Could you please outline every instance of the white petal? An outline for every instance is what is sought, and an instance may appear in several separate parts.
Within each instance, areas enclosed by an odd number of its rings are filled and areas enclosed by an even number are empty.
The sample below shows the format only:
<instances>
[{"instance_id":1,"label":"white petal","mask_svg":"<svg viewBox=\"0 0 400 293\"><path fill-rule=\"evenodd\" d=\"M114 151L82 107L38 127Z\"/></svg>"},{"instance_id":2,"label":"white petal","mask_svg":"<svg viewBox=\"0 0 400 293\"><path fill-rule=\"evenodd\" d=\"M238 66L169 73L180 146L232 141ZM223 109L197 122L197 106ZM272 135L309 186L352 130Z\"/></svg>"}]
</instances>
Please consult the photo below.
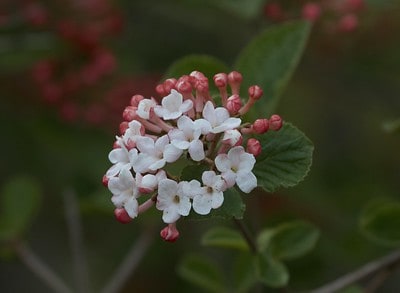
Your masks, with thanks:
<instances>
[{"instance_id":1,"label":"white petal","mask_svg":"<svg viewBox=\"0 0 400 293\"><path fill-rule=\"evenodd\" d=\"M141 186L148 188L154 189L158 184L158 181L156 176L151 174L144 175L141 181Z\"/></svg>"},{"instance_id":2,"label":"white petal","mask_svg":"<svg viewBox=\"0 0 400 293\"><path fill-rule=\"evenodd\" d=\"M219 107L215 109L215 113L216 121L217 125L219 125L225 121L230 117L229 113L227 109L222 107Z\"/></svg>"},{"instance_id":3,"label":"white petal","mask_svg":"<svg viewBox=\"0 0 400 293\"><path fill-rule=\"evenodd\" d=\"M215 112L214 107L211 101L208 101L205 105L202 112L203 116L211 125L211 126L215 126L216 122Z\"/></svg>"},{"instance_id":4,"label":"white petal","mask_svg":"<svg viewBox=\"0 0 400 293\"><path fill-rule=\"evenodd\" d=\"M183 196L182 197L181 195L180 200L178 207L178 213L183 216L185 216L189 215L191 207L191 203L189 197Z\"/></svg>"},{"instance_id":5,"label":"white petal","mask_svg":"<svg viewBox=\"0 0 400 293\"><path fill-rule=\"evenodd\" d=\"M203 194L203 189L201 186L200 182L196 180L192 180L189 182L183 182L179 183L181 184L182 195L191 198L195 197L196 195Z\"/></svg>"},{"instance_id":6,"label":"white petal","mask_svg":"<svg viewBox=\"0 0 400 293\"><path fill-rule=\"evenodd\" d=\"M223 132L227 130L231 130L237 128L241 123L241 119L239 118L228 118L228 119L218 126L214 127L212 131L214 133L218 133Z\"/></svg>"},{"instance_id":7,"label":"white petal","mask_svg":"<svg viewBox=\"0 0 400 293\"><path fill-rule=\"evenodd\" d=\"M121 195L122 194L117 194L119 195L113 195L111 198L111 200L115 207L119 208L123 207L125 200L126 202L126 197Z\"/></svg>"},{"instance_id":8,"label":"white petal","mask_svg":"<svg viewBox=\"0 0 400 293\"><path fill-rule=\"evenodd\" d=\"M162 104L163 108L167 109L168 111L173 112L179 111L179 107L182 105L183 97L180 93L173 89L172 89L170 94L166 96L162 99Z\"/></svg>"},{"instance_id":9,"label":"white petal","mask_svg":"<svg viewBox=\"0 0 400 293\"><path fill-rule=\"evenodd\" d=\"M220 207L223 203L224 199L223 192L214 192L212 198L211 208L216 209Z\"/></svg>"},{"instance_id":10,"label":"white petal","mask_svg":"<svg viewBox=\"0 0 400 293\"><path fill-rule=\"evenodd\" d=\"M159 160L158 160L153 163L149 166L149 168L151 171L155 171L164 167L166 163L166 160L165 159L161 159Z\"/></svg>"},{"instance_id":11,"label":"white petal","mask_svg":"<svg viewBox=\"0 0 400 293\"><path fill-rule=\"evenodd\" d=\"M191 142L188 150L191 157L194 161L200 161L204 159L205 157L204 149L203 147L203 143L199 140L195 140Z\"/></svg>"},{"instance_id":12,"label":"white petal","mask_svg":"<svg viewBox=\"0 0 400 293\"><path fill-rule=\"evenodd\" d=\"M181 150L185 150L189 148L190 144L191 143L185 140L173 140L171 141L172 145Z\"/></svg>"},{"instance_id":13,"label":"white petal","mask_svg":"<svg viewBox=\"0 0 400 293\"><path fill-rule=\"evenodd\" d=\"M198 195L200 196L196 196L193 200L193 208L195 212L201 215L206 215L210 213L211 209L211 203L212 201L210 196L208 195Z\"/></svg>"},{"instance_id":14,"label":"white petal","mask_svg":"<svg viewBox=\"0 0 400 293\"><path fill-rule=\"evenodd\" d=\"M140 153L132 165L135 172L141 173L145 173L149 171L149 167L157 160L153 157L147 154L141 153Z\"/></svg>"},{"instance_id":15,"label":"white petal","mask_svg":"<svg viewBox=\"0 0 400 293\"><path fill-rule=\"evenodd\" d=\"M163 151L165 146L169 144L169 139L168 135L163 135L163 136L157 139L155 143L155 148L156 152L161 154Z\"/></svg>"},{"instance_id":16,"label":"white petal","mask_svg":"<svg viewBox=\"0 0 400 293\"><path fill-rule=\"evenodd\" d=\"M231 169L231 163L229 159L227 154L219 154L215 159L215 164L218 170L218 171L222 172L226 172Z\"/></svg>"},{"instance_id":17,"label":"white petal","mask_svg":"<svg viewBox=\"0 0 400 293\"><path fill-rule=\"evenodd\" d=\"M194 121L194 127L195 129L199 129L201 130L201 134L206 135L210 132L212 128L210 122L204 119L198 119Z\"/></svg>"},{"instance_id":18,"label":"white petal","mask_svg":"<svg viewBox=\"0 0 400 293\"><path fill-rule=\"evenodd\" d=\"M250 172L253 168L255 164L256 160L253 154L250 154L245 152L240 155L240 162L238 166L238 170L243 171L248 171Z\"/></svg>"},{"instance_id":19,"label":"white petal","mask_svg":"<svg viewBox=\"0 0 400 293\"><path fill-rule=\"evenodd\" d=\"M202 181L204 185L209 186L213 186L217 178L216 178L217 176L215 172L213 171L204 171L202 175ZM221 178L220 175L219 178Z\"/></svg>"},{"instance_id":20,"label":"white petal","mask_svg":"<svg viewBox=\"0 0 400 293\"><path fill-rule=\"evenodd\" d=\"M237 175L233 171L229 170L228 171L221 174L223 179L224 179L226 183L226 187L229 188L235 185Z\"/></svg>"},{"instance_id":21,"label":"white petal","mask_svg":"<svg viewBox=\"0 0 400 293\"><path fill-rule=\"evenodd\" d=\"M190 110L193 106L193 102L192 101L188 99L189 100L185 100L182 104L179 109L181 111L179 112L185 113Z\"/></svg>"},{"instance_id":22,"label":"white petal","mask_svg":"<svg viewBox=\"0 0 400 293\"><path fill-rule=\"evenodd\" d=\"M160 181L159 180L158 189L158 199L167 198L171 198L177 194L178 188L178 184L176 181L169 179L164 179Z\"/></svg>"},{"instance_id":23,"label":"white petal","mask_svg":"<svg viewBox=\"0 0 400 293\"><path fill-rule=\"evenodd\" d=\"M111 163L115 164L116 163L129 161L128 156L128 154L126 150L122 148L116 148L118 149L114 149L110 152L108 157Z\"/></svg>"},{"instance_id":24,"label":"white petal","mask_svg":"<svg viewBox=\"0 0 400 293\"><path fill-rule=\"evenodd\" d=\"M119 173L121 169L121 165L122 166L124 165L120 163L118 163L113 165L107 170L106 175L108 177L113 177Z\"/></svg>"},{"instance_id":25,"label":"white petal","mask_svg":"<svg viewBox=\"0 0 400 293\"><path fill-rule=\"evenodd\" d=\"M243 192L248 193L252 191L256 186L257 188L257 179L255 175L251 172L239 172L237 173L236 182L238 186Z\"/></svg>"},{"instance_id":26,"label":"white petal","mask_svg":"<svg viewBox=\"0 0 400 293\"><path fill-rule=\"evenodd\" d=\"M164 222L169 224L172 223L176 222L180 217L180 215L176 209L175 207L169 207L163 211L163 215L162 218Z\"/></svg>"},{"instance_id":27,"label":"white petal","mask_svg":"<svg viewBox=\"0 0 400 293\"><path fill-rule=\"evenodd\" d=\"M185 135L182 130L181 130L174 128L168 132L168 136L169 136L171 143L174 140L185 140L187 139ZM183 115L182 117L184 117Z\"/></svg>"},{"instance_id":28,"label":"white petal","mask_svg":"<svg viewBox=\"0 0 400 293\"><path fill-rule=\"evenodd\" d=\"M178 128L181 130L188 129L192 129L193 125L193 121L187 116L182 116L178 119L177 124Z\"/></svg>"},{"instance_id":29,"label":"white petal","mask_svg":"<svg viewBox=\"0 0 400 293\"><path fill-rule=\"evenodd\" d=\"M140 152L148 154L154 154L155 152L154 140L152 138L143 136L142 137L138 137L136 141L136 145L137 149L139 149Z\"/></svg>"},{"instance_id":30,"label":"white petal","mask_svg":"<svg viewBox=\"0 0 400 293\"><path fill-rule=\"evenodd\" d=\"M163 156L166 161L166 162L170 163L174 162L178 160L182 154L183 151L180 149L171 144L168 144L164 149Z\"/></svg>"},{"instance_id":31,"label":"white petal","mask_svg":"<svg viewBox=\"0 0 400 293\"><path fill-rule=\"evenodd\" d=\"M237 170L235 171L238 171L239 166L241 157L242 154L245 153L244 148L241 146L236 146L229 150L228 155L228 157L231 163L231 166L236 168Z\"/></svg>"},{"instance_id":32,"label":"white petal","mask_svg":"<svg viewBox=\"0 0 400 293\"><path fill-rule=\"evenodd\" d=\"M138 213L138 203L136 199L137 198L131 197L125 202L124 207L126 211L131 218L133 218L137 217Z\"/></svg>"}]
</instances>

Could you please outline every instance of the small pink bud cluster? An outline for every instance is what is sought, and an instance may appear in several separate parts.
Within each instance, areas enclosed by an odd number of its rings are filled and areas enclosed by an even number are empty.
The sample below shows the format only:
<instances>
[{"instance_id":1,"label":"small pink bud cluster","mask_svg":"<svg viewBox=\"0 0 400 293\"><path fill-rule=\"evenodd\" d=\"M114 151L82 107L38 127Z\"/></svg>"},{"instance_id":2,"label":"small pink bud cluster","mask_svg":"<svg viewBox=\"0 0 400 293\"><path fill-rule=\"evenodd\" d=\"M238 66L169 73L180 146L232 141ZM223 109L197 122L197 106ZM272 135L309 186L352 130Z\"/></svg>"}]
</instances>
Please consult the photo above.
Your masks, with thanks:
<instances>
[{"instance_id":1,"label":"small pink bud cluster","mask_svg":"<svg viewBox=\"0 0 400 293\"><path fill-rule=\"evenodd\" d=\"M259 135L271 130L278 131L282 126L282 119L277 115L272 115L269 119L263 118L250 123L242 123L242 115L248 112L263 93L262 89L256 85L249 87L247 100L243 101L240 95L240 88L243 78L239 72L217 73L212 80L219 91L222 105L217 105L209 90L210 85L207 77L199 71L194 71L188 75L168 79L156 86L156 91L161 97L160 101L154 97L146 98L141 95L133 95L129 104L124 110L122 115L124 120L120 125L120 136L116 137L113 149L109 154L109 160L113 164L103 177L103 184L108 187L113 195L111 199L115 207L115 218L122 223L127 223L153 206L162 212L162 219L168 225L159 233L164 240L173 242L180 236L175 224L180 217L188 216L191 210L200 215L207 215L214 209L221 207L224 201L224 193L227 189L235 186L243 192L250 193L257 185L257 179L252 171L257 157L262 151L261 142L253 135ZM208 171L202 172L201 177L188 180L180 180L178 175L169 172L175 168L165 168L169 165L182 164L182 159L189 165L204 165Z\"/></svg>"},{"instance_id":2,"label":"small pink bud cluster","mask_svg":"<svg viewBox=\"0 0 400 293\"><path fill-rule=\"evenodd\" d=\"M301 18L314 23L318 21L323 17L326 21L322 26L326 31L341 32L352 32L358 27L358 14L364 9L366 5L364 0L316 0L304 3L300 2L301 7L292 6L288 9L284 8L280 1L269 1L264 7L264 14L270 21L279 22L292 18ZM297 8L300 12L300 13L296 11Z\"/></svg>"}]
</instances>

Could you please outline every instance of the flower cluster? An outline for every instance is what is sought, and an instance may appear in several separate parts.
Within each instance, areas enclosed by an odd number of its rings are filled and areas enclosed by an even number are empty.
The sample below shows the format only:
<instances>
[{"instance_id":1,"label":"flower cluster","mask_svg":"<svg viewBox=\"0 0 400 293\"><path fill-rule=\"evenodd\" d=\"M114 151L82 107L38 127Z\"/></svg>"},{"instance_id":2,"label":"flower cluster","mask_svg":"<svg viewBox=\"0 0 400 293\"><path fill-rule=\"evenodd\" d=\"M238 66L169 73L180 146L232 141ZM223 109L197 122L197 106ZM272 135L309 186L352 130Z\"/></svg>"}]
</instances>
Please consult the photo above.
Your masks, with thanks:
<instances>
[{"instance_id":1,"label":"flower cluster","mask_svg":"<svg viewBox=\"0 0 400 293\"><path fill-rule=\"evenodd\" d=\"M224 201L224 192L235 185L244 193L250 193L257 185L257 178L252 172L257 157L261 152L261 143L251 134L262 134L269 130L280 130L283 120L277 115L273 115L268 119L258 119L252 123L243 123L241 118L263 94L262 89L258 86L251 86L248 90L249 97L244 105L239 93L242 77L240 73L235 71L228 74L222 73L216 74L213 79L219 91L219 97L213 98L210 93L208 80L201 72L195 71L178 79L168 79L156 87L156 91L162 97L160 103L154 98L145 98L140 95L134 95L123 113L124 120L120 126L120 136L116 137L113 150L108 154L112 165L103 177L103 182L109 189L113 195L111 200L115 206L115 216L121 223L126 223L154 205L161 211L163 221L169 225L161 231L161 236L168 241L174 241L180 236L175 223L181 216L188 216L191 210L200 215L208 215L211 210L221 207ZM176 174L171 174L166 167L179 161L207 167L200 178L194 178L190 181L180 180ZM217 106L215 101L220 99L222 106ZM229 85L232 94L227 94Z\"/></svg>"}]
</instances>

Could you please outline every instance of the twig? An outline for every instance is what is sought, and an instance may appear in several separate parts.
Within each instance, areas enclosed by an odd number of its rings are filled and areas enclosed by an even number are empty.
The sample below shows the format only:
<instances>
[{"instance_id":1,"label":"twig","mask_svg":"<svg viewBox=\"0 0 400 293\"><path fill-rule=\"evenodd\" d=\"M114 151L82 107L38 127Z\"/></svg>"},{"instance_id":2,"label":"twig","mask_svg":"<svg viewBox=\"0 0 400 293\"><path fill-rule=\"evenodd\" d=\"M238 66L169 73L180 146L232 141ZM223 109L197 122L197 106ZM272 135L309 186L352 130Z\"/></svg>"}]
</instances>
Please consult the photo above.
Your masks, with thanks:
<instances>
[{"instance_id":1,"label":"twig","mask_svg":"<svg viewBox=\"0 0 400 293\"><path fill-rule=\"evenodd\" d=\"M82 293L86 293L90 292L89 279L88 269L86 261L87 260L84 251L84 247L82 233L82 228L78 205L75 193L71 190L68 190L63 193L65 210L65 214L69 236L70 243L73 261L75 278L76 281L77 291Z\"/></svg>"},{"instance_id":2,"label":"twig","mask_svg":"<svg viewBox=\"0 0 400 293\"><path fill-rule=\"evenodd\" d=\"M64 282L43 262L28 246L20 242L16 242L13 247L16 253L19 257L22 262L35 274L46 284L55 292L62 293L73 293Z\"/></svg>"},{"instance_id":3,"label":"twig","mask_svg":"<svg viewBox=\"0 0 400 293\"><path fill-rule=\"evenodd\" d=\"M251 251L254 253L257 253L257 247L255 242L247 227L243 224L243 222L235 218L233 218L233 220L236 225L237 226L247 242Z\"/></svg>"},{"instance_id":4,"label":"twig","mask_svg":"<svg viewBox=\"0 0 400 293\"><path fill-rule=\"evenodd\" d=\"M134 271L144 256L147 250L151 244L154 238L155 233L155 227L149 227L139 238L133 245L124 259L112 276L101 292L104 293L114 293L119 292L125 283L128 278L132 276L133 271Z\"/></svg>"},{"instance_id":5,"label":"twig","mask_svg":"<svg viewBox=\"0 0 400 293\"><path fill-rule=\"evenodd\" d=\"M311 291L313 293L330 293L335 292L359 281L372 274L377 273L388 268L393 269L400 264L400 249L391 254L366 264L359 269L355 271L341 277L333 282Z\"/></svg>"}]
</instances>

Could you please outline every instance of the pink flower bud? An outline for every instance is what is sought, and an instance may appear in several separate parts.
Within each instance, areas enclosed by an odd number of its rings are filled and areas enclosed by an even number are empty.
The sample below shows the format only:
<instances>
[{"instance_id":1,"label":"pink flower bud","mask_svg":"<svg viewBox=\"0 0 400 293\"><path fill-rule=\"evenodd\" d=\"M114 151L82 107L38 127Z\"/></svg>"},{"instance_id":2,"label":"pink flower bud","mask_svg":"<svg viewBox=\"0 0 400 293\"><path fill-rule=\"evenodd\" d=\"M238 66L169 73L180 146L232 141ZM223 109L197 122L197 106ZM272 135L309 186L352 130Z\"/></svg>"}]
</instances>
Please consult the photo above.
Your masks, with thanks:
<instances>
[{"instance_id":1,"label":"pink flower bud","mask_svg":"<svg viewBox=\"0 0 400 293\"><path fill-rule=\"evenodd\" d=\"M175 78L171 78L166 80L165 80L163 84L164 84L164 89L167 95L171 92L172 89L175 89L175 84L176 86L177 80Z\"/></svg>"},{"instance_id":2,"label":"pink flower bud","mask_svg":"<svg viewBox=\"0 0 400 293\"><path fill-rule=\"evenodd\" d=\"M269 123L268 119L258 119L253 123L252 128L256 134L262 134L268 131L269 127Z\"/></svg>"},{"instance_id":3,"label":"pink flower bud","mask_svg":"<svg viewBox=\"0 0 400 293\"><path fill-rule=\"evenodd\" d=\"M103 186L108 187L109 178L105 175L104 175L102 179L102 182Z\"/></svg>"},{"instance_id":4,"label":"pink flower bud","mask_svg":"<svg viewBox=\"0 0 400 293\"><path fill-rule=\"evenodd\" d=\"M162 97L166 96L167 94L163 84L158 84L155 89L158 94Z\"/></svg>"},{"instance_id":5,"label":"pink flower bud","mask_svg":"<svg viewBox=\"0 0 400 293\"><path fill-rule=\"evenodd\" d=\"M216 87L220 88L224 88L226 87L228 82L228 78L227 74L223 73L219 73L215 75L214 75L213 79L216 86Z\"/></svg>"},{"instance_id":6,"label":"pink flower bud","mask_svg":"<svg viewBox=\"0 0 400 293\"><path fill-rule=\"evenodd\" d=\"M226 107L231 115L233 115L237 114L239 110L240 110L242 106L242 102L239 96L240 95L235 94L228 98Z\"/></svg>"},{"instance_id":7,"label":"pink flower bud","mask_svg":"<svg viewBox=\"0 0 400 293\"><path fill-rule=\"evenodd\" d=\"M121 135L125 134L126 131L129 127L129 123L126 121L124 121L120 123L119 127L120 133Z\"/></svg>"},{"instance_id":8,"label":"pink flower bud","mask_svg":"<svg viewBox=\"0 0 400 293\"><path fill-rule=\"evenodd\" d=\"M256 85L252 85L254 86L250 86L248 90L249 97L254 100L256 100L260 99L263 94L263 90L258 86Z\"/></svg>"},{"instance_id":9,"label":"pink flower bud","mask_svg":"<svg viewBox=\"0 0 400 293\"><path fill-rule=\"evenodd\" d=\"M176 224L174 223L172 224L170 224L161 230L160 235L165 241L171 242L175 242L179 237L179 232L176 228Z\"/></svg>"},{"instance_id":10,"label":"pink flower bud","mask_svg":"<svg viewBox=\"0 0 400 293\"><path fill-rule=\"evenodd\" d=\"M186 93L191 93L192 89L192 87L189 81L181 80L177 82L176 87L177 91L178 91L183 94Z\"/></svg>"},{"instance_id":11,"label":"pink flower bud","mask_svg":"<svg viewBox=\"0 0 400 293\"><path fill-rule=\"evenodd\" d=\"M145 98L141 95L136 95L132 96L132 97L130 102L131 106L138 107L140 101L144 99Z\"/></svg>"},{"instance_id":12,"label":"pink flower bud","mask_svg":"<svg viewBox=\"0 0 400 293\"><path fill-rule=\"evenodd\" d=\"M232 93L235 94L239 94L240 85L243 79L241 73L240 73L236 71L233 71L228 74L228 82L232 90Z\"/></svg>"},{"instance_id":13,"label":"pink flower bud","mask_svg":"<svg viewBox=\"0 0 400 293\"><path fill-rule=\"evenodd\" d=\"M131 222L132 220L124 208L116 208L114 211L115 218L121 223L124 224Z\"/></svg>"},{"instance_id":14,"label":"pink flower bud","mask_svg":"<svg viewBox=\"0 0 400 293\"><path fill-rule=\"evenodd\" d=\"M344 32L351 32L355 30L357 28L358 24L358 19L356 15L352 14L347 14L340 19L338 25L338 30Z\"/></svg>"},{"instance_id":15,"label":"pink flower bud","mask_svg":"<svg viewBox=\"0 0 400 293\"><path fill-rule=\"evenodd\" d=\"M282 118L278 115L275 114L271 116L269 120L269 128L272 130L277 131L282 127L283 123Z\"/></svg>"},{"instance_id":16,"label":"pink flower bud","mask_svg":"<svg viewBox=\"0 0 400 293\"><path fill-rule=\"evenodd\" d=\"M320 5L315 3L309 2L304 5L302 9L302 16L303 18L312 22L314 22L319 19L319 18L321 15L321 9Z\"/></svg>"},{"instance_id":17,"label":"pink flower bud","mask_svg":"<svg viewBox=\"0 0 400 293\"><path fill-rule=\"evenodd\" d=\"M256 139L254 138L250 138L247 142L247 147L246 151L251 154L252 154L256 157L257 156L261 153L262 149L260 142Z\"/></svg>"},{"instance_id":18,"label":"pink flower bud","mask_svg":"<svg viewBox=\"0 0 400 293\"><path fill-rule=\"evenodd\" d=\"M204 74L202 72L198 71L194 71L190 73L190 76L195 78L196 79L202 79L206 78Z\"/></svg>"},{"instance_id":19,"label":"pink flower bud","mask_svg":"<svg viewBox=\"0 0 400 293\"><path fill-rule=\"evenodd\" d=\"M137 107L129 106L127 106L124 110L122 115L124 120L129 121L130 121L134 120L137 116L136 111L137 111Z\"/></svg>"},{"instance_id":20,"label":"pink flower bud","mask_svg":"<svg viewBox=\"0 0 400 293\"><path fill-rule=\"evenodd\" d=\"M206 78L200 78L202 79L197 79L195 83L195 87L198 91L203 93L208 92L209 88L208 81Z\"/></svg>"},{"instance_id":21,"label":"pink flower bud","mask_svg":"<svg viewBox=\"0 0 400 293\"><path fill-rule=\"evenodd\" d=\"M266 17L273 21L282 21L284 18L284 14L280 4L276 3L269 3L265 5L264 9L264 13Z\"/></svg>"}]
</instances>

